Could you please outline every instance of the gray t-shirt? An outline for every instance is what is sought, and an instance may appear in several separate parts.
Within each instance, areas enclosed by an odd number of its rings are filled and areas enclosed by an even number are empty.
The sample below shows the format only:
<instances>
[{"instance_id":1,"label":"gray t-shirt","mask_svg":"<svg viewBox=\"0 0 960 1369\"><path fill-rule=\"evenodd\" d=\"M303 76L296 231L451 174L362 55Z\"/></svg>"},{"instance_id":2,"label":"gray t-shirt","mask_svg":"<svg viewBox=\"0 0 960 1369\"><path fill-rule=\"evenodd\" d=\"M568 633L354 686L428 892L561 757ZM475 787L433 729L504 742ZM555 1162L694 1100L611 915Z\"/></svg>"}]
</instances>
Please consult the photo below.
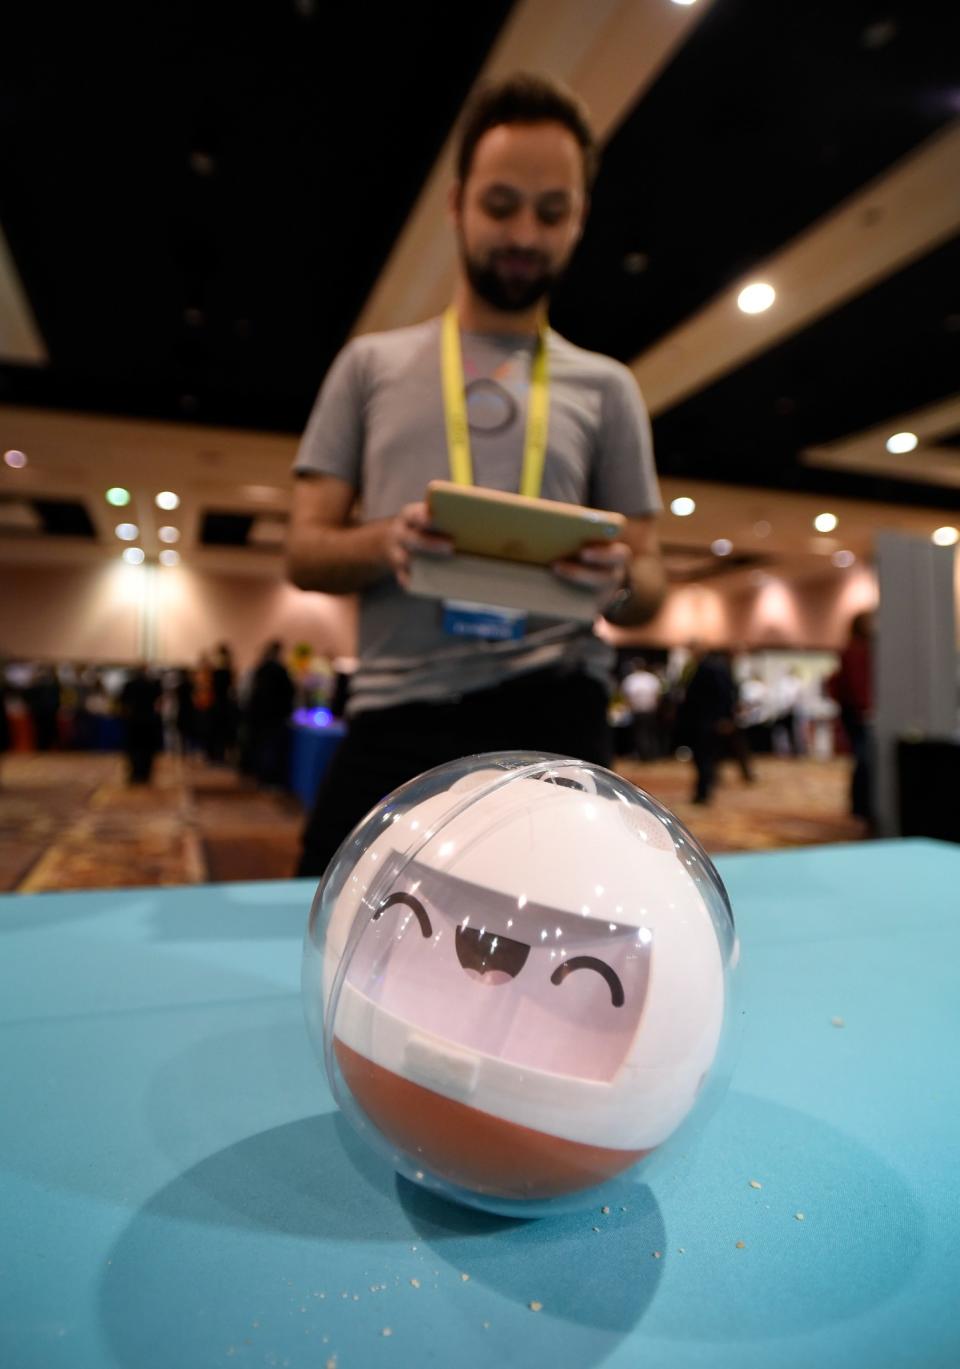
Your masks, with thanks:
<instances>
[{"instance_id":1,"label":"gray t-shirt","mask_svg":"<svg viewBox=\"0 0 960 1369\"><path fill-rule=\"evenodd\" d=\"M342 350L328 373L306 428L295 464L297 474L330 474L346 481L359 493L363 522L395 515L403 505L422 499L429 480L450 478L441 383L439 319L417 326L355 338ZM350 713L418 700L446 700L496 684L509 676L551 665L583 670L606 682L612 654L587 626L530 616L523 639L493 642L452 637L441 632L441 604L406 593L389 573L360 594L359 665L351 687ZM542 497L620 512L628 516L651 514L660 508L648 418L634 378L621 363L574 346L551 330L547 341L551 398ZM526 405L535 340L531 338L461 333L474 480L477 485L507 491L519 489L526 430Z\"/></svg>"}]
</instances>

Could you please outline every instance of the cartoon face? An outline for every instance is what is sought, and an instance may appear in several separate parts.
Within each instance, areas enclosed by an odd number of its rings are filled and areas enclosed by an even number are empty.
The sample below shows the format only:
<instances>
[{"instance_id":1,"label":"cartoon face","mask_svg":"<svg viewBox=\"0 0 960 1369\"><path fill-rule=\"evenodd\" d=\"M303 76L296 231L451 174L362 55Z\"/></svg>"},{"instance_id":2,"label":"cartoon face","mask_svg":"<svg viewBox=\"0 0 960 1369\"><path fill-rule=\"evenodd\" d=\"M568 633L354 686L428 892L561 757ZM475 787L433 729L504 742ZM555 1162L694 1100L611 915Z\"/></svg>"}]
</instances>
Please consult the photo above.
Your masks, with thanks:
<instances>
[{"instance_id":1,"label":"cartoon face","mask_svg":"<svg viewBox=\"0 0 960 1369\"><path fill-rule=\"evenodd\" d=\"M639 1026L645 1000L653 936L647 927L622 926L507 896L412 861L375 908L350 963L346 982L367 988L368 997L386 1013L445 1040L457 1048L478 1052L513 1064L585 1079L612 1079L623 1062Z\"/></svg>"},{"instance_id":2,"label":"cartoon face","mask_svg":"<svg viewBox=\"0 0 960 1369\"><path fill-rule=\"evenodd\" d=\"M623 782L608 796L584 766L585 784L543 783L539 772L459 786L406 809L381 812L365 849L336 885L323 933L323 957L316 972L304 968L309 1018L317 997L329 1008L323 1025L340 1077L362 1114L406 1161L471 1192L523 1198L568 1194L600 1183L659 1146L689 1113L716 1053L725 1007L724 909L716 915L722 889L669 818L664 821Z\"/></svg>"}]
</instances>

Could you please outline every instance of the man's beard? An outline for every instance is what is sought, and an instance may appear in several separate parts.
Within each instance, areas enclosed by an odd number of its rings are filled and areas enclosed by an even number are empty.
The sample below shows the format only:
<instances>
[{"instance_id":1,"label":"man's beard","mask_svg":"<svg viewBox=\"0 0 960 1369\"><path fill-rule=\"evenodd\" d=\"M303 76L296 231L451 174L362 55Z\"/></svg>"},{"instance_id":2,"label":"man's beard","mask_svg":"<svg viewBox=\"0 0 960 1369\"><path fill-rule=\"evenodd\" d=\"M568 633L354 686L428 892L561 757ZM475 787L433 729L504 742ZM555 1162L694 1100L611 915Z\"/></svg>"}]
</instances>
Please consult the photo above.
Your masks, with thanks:
<instances>
[{"instance_id":1,"label":"man's beard","mask_svg":"<svg viewBox=\"0 0 960 1369\"><path fill-rule=\"evenodd\" d=\"M477 295L494 308L505 313L518 313L528 310L549 294L557 282L558 276L547 268L546 261L542 254L514 249L495 249L484 261L471 257L461 239L461 255L466 275L470 285ZM512 276L505 268L510 261L523 262L541 268L528 274Z\"/></svg>"}]
</instances>

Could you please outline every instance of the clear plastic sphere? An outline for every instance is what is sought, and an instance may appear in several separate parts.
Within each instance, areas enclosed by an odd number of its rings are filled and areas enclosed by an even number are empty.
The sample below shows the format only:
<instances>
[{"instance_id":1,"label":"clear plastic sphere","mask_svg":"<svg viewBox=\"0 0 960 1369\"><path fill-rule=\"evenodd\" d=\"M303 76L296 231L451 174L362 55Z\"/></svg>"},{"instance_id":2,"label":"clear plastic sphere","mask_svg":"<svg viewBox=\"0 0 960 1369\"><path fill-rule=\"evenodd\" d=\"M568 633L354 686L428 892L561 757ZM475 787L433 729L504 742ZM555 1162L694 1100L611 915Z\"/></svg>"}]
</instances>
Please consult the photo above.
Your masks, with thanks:
<instances>
[{"instance_id":1,"label":"clear plastic sphere","mask_svg":"<svg viewBox=\"0 0 960 1369\"><path fill-rule=\"evenodd\" d=\"M738 950L729 900L711 861L677 819L652 797L606 769L565 758L527 753L497 753L462 759L427 772L385 798L345 841L326 872L313 903L304 948L303 993L308 1029L341 1108L360 1134L409 1180L451 1199L500 1213L530 1216L622 1199L631 1186L646 1181L650 1165L706 1114L725 1086L731 1066L732 981Z\"/></svg>"}]
</instances>

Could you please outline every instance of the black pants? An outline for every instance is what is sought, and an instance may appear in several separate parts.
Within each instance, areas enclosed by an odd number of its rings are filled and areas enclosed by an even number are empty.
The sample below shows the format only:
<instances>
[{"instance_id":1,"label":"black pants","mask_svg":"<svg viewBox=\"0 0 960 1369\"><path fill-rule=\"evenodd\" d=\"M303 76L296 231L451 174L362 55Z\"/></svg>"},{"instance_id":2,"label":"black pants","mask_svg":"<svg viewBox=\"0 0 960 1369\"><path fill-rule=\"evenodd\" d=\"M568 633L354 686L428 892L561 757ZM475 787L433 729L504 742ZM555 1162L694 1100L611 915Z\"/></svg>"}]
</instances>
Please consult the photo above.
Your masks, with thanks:
<instances>
[{"instance_id":1,"label":"black pants","mask_svg":"<svg viewBox=\"0 0 960 1369\"><path fill-rule=\"evenodd\" d=\"M320 876L343 840L376 803L396 787L435 766L467 755L491 751L527 750L561 754L608 766L612 757L612 742L606 716L607 696L602 684L581 674L539 670L491 689L470 693L455 702L415 703L357 714L322 783L303 835L303 848L298 873L302 876Z\"/></svg>"},{"instance_id":2,"label":"black pants","mask_svg":"<svg viewBox=\"0 0 960 1369\"><path fill-rule=\"evenodd\" d=\"M873 819L873 739L871 727L853 710L844 708L841 713L842 723L850 744L854 762L850 788L850 810L852 815L860 817L871 823Z\"/></svg>"},{"instance_id":3,"label":"black pants","mask_svg":"<svg viewBox=\"0 0 960 1369\"><path fill-rule=\"evenodd\" d=\"M290 733L287 718L276 720L258 720L249 724L244 750L249 769L260 785L287 788L289 783L289 755Z\"/></svg>"},{"instance_id":4,"label":"black pants","mask_svg":"<svg viewBox=\"0 0 960 1369\"><path fill-rule=\"evenodd\" d=\"M720 737L714 725L703 723L692 729L691 744L696 772L696 784L693 801L705 803L709 801L716 782L720 743Z\"/></svg>"},{"instance_id":5,"label":"black pants","mask_svg":"<svg viewBox=\"0 0 960 1369\"><path fill-rule=\"evenodd\" d=\"M150 784L156 753L156 745L151 741L143 743L131 743L127 748L128 771L128 782L132 784Z\"/></svg>"}]
</instances>

